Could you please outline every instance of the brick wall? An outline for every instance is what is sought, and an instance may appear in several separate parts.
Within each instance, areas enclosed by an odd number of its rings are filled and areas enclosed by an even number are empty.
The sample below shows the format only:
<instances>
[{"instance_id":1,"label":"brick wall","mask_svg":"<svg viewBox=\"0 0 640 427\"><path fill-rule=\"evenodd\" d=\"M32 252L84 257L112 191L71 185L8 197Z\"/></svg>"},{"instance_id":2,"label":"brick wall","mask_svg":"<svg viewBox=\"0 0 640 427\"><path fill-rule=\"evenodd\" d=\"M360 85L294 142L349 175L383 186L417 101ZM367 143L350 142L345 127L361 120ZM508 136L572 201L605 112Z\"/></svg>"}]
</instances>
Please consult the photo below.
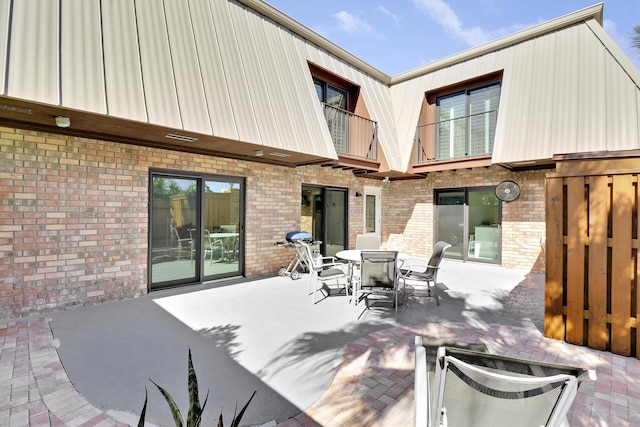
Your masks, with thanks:
<instances>
[{"instance_id":1,"label":"brick wall","mask_svg":"<svg viewBox=\"0 0 640 427\"><path fill-rule=\"evenodd\" d=\"M544 172L532 172L513 174L499 168L431 174L428 179L382 182L354 176L350 171L316 166L292 168L101 141L0 127L0 318L19 316L141 295L147 292L148 186L149 168L246 177L245 275L252 277L273 274L292 259L290 252L274 246L288 232L300 228L300 198L302 184L348 188L349 247L354 247L356 235L363 232L363 197L355 198L355 191L364 193L364 186L382 186L383 245L413 254L428 255L433 242L433 188L480 185L493 185L509 177L520 183L523 195L516 201L505 205L503 212L503 265L510 268L544 267L544 260L538 260L544 229Z\"/></svg>"},{"instance_id":2,"label":"brick wall","mask_svg":"<svg viewBox=\"0 0 640 427\"><path fill-rule=\"evenodd\" d=\"M544 187L545 171L511 172L500 167L492 167L480 169L449 171L430 174L425 179L408 181L395 181L383 186L383 241L387 242L387 246L416 255L429 256L434 242L434 214L433 189L487 186L494 186L504 180L512 180L518 183L521 189L521 195L517 200L508 203L502 202L502 266L508 268L544 271L544 242L545 236Z\"/></svg>"},{"instance_id":3,"label":"brick wall","mask_svg":"<svg viewBox=\"0 0 640 427\"><path fill-rule=\"evenodd\" d=\"M364 183L350 172L337 169L316 167L289 168L115 143L0 127L0 318L61 309L68 306L88 304L137 296L147 292L148 180L150 168L246 177L245 272L248 277L274 274L280 266L287 265L291 258L290 252L273 246L287 233L300 227L300 197L302 183L342 187L354 187L362 192ZM349 217L356 219L357 225L350 227L350 242L362 229L362 201L350 192Z\"/></svg>"}]
</instances>

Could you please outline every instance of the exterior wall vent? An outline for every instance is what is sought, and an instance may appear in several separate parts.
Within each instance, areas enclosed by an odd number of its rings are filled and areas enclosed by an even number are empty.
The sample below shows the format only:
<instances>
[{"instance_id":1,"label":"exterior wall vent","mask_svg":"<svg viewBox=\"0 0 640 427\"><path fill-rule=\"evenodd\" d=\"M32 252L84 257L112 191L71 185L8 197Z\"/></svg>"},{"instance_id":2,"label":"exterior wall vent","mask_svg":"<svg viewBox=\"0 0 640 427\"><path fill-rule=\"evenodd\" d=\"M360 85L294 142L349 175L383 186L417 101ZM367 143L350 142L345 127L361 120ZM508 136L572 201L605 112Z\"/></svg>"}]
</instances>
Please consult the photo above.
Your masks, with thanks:
<instances>
[{"instance_id":1,"label":"exterior wall vent","mask_svg":"<svg viewBox=\"0 0 640 427\"><path fill-rule=\"evenodd\" d=\"M174 134L168 134L164 137L177 140L185 142L193 142L197 140L197 138L182 135Z\"/></svg>"}]
</instances>

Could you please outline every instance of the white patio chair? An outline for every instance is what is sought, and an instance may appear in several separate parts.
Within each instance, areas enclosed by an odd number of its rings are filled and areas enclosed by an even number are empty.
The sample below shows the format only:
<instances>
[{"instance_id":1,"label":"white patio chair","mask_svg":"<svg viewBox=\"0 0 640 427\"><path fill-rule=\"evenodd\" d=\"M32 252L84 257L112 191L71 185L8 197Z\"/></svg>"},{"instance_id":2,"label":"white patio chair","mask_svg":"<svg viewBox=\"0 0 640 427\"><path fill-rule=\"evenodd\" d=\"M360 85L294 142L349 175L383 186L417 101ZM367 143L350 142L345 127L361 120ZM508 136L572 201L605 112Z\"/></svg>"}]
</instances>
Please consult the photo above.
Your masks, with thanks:
<instances>
[{"instance_id":1,"label":"white patio chair","mask_svg":"<svg viewBox=\"0 0 640 427\"><path fill-rule=\"evenodd\" d=\"M356 236L356 249L369 250L376 250L380 249L381 243L381 239L379 235L374 233L370 233L368 234L360 234Z\"/></svg>"},{"instance_id":2,"label":"white patio chair","mask_svg":"<svg viewBox=\"0 0 640 427\"><path fill-rule=\"evenodd\" d=\"M318 291L322 291L324 285L328 282L335 282L336 286L340 287L340 281L344 279L344 287L346 295L349 296L348 283L348 277L344 270L345 264L336 262L336 257L325 257L319 254L314 254L309 244L302 241L297 242L303 250L304 261L309 269L310 277L311 275L308 289L309 293L313 292L313 303L315 304Z\"/></svg>"},{"instance_id":3,"label":"white patio chair","mask_svg":"<svg viewBox=\"0 0 640 427\"><path fill-rule=\"evenodd\" d=\"M449 347L440 347L436 356L434 388L430 390L425 349L421 337L416 337L415 403L415 426L449 427L470 426L510 427L516 425L520 427L557 427L566 422L566 415L574 400L581 382L587 379L596 380L595 372L583 368L543 363L524 359L499 356L487 353Z\"/></svg>"}]
</instances>

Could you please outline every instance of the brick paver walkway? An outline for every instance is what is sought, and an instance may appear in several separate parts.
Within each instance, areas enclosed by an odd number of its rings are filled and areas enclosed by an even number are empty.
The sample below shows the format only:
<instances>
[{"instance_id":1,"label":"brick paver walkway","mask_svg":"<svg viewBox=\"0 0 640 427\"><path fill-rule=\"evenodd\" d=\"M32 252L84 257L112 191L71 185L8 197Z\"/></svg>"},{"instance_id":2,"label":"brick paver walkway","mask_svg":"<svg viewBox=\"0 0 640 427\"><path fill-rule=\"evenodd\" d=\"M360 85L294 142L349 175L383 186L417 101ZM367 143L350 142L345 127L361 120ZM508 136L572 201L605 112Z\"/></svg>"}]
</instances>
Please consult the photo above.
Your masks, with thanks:
<instances>
[{"instance_id":1,"label":"brick paver walkway","mask_svg":"<svg viewBox=\"0 0 640 427\"><path fill-rule=\"evenodd\" d=\"M52 426L125 426L118 423L90 404L78 394L70 382L58 356L49 324L45 318L38 319L22 319L0 325L0 426L14 427L31 426L39 427Z\"/></svg>"},{"instance_id":2,"label":"brick paver walkway","mask_svg":"<svg viewBox=\"0 0 640 427\"><path fill-rule=\"evenodd\" d=\"M342 426L413 426L413 403L414 339L416 335L453 342L484 343L497 354L563 364L582 366L597 371L597 381L584 381L568 415L570 426L640 426L640 360L616 355L545 338L538 331L495 325L488 325L475 327L458 323L444 323L421 326L396 327L376 332L361 338L348 346L342 363L333 382L321 399L303 413L279 425L279 427Z\"/></svg>"},{"instance_id":3,"label":"brick paver walkway","mask_svg":"<svg viewBox=\"0 0 640 427\"><path fill-rule=\"evenodd\" d=\"M348 345L333 383L319 401L299 415L282 423L279 427L340 426L413 426L413 346L415 334L440 340L485 344L498 354L580 366L597 370L597 382L586 381L581 387L569 415L571 426L640 426L640 360L611 354L544 338L538 331L497 325L475 326L457 323L443 323L415 326L394 327L369 334ZM0 426L17 427L28 426L122 426L79 395L70 382L59 359L47 318L18 320L0 325Z\"/></svg>"}]
</instances>

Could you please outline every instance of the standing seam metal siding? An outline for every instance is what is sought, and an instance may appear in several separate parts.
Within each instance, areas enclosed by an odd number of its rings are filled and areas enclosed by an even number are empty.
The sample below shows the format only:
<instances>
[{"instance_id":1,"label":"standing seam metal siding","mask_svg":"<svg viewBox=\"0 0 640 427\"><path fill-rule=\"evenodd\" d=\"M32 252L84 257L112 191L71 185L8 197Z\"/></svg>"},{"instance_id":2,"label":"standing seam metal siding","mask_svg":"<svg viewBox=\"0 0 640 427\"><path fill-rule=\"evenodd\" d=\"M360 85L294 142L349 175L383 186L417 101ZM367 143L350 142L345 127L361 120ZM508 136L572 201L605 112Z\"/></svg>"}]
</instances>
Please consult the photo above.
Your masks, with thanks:
<instances>
[{"instance_id":1,"label":"standing seam metal siding","mask_svg":"<svg viewBox=\"0 0 640 427\"><path fill-rule=\"evenodd\" d=\"M180 0L164 0L165 15L173 64L173 68L175 79L181 118L185 130L206 134L212 134L210 119L207 113L208 109L204 93L203 80L200 67L199 54L192 24L189 3L185 3ZM203 51L201 55L207 55Z\"/></svg>"},{"instance_id":2,"label":"standing seam metal siding","mask_svg":"<svg viewBox=\"0 0 640 427\"><path fill-rule=\"evenodd\" d=\"M310 78L306 55L300 55L299 44L307 42L275 22L236 2L224 0L63 0L56 2L33 0L0 0L0 48L3 52L2 79L5 95L36 102L83 110L91 112L262 145L276 149L297 151L328 158L337 157Z\"/></svg>"},{"instance_id":3,"label":"standing seam metal siding","mask_svg":"<svg viewBox=\"0 0 640 427\"><path fill-rule=\"evenodd\" d=\"M64 0L44 3L37 0L0 0L0 49L4 51L4 95L145 122L331 158L337 158L312 82L308 60L357 84L372 119L379 123L380 145L392 170L406 171L411 163L414 133L425 92L496 71L503 71L503 84L493 157L494 164L551 158L555 154L585 151L639 149L640 74L594 19L602 7L593 7L505 39L510 44L492 43L470 51L478 55L458 61L429 72L388 86L345 60L296 33L233 0Z\"/></svg>"},{"instance_id":4,"label":"standing seam metal siding","mask_svg":"<svg viewBox=\"0 0 640 427\"><path fill-rule=\"evenodd\" d=\"M105 91L101 36L101 25L99 4L82 0L61 0L61 15L60 44L69 47L60 51L60 103L76 109L102 114L106 113ZM82 26L74 24L82 21Z\"/></svg>"},{"instance_id":5,"label":"standing seam metal siding","mask_svg":"<svg viewBox=\"0 0 640 427\"><path fill-rule=\"evenodd\" d=\"M407 167L410 163L413 147L413 137L424 93L455 83L493 72L503 70L503 82L493 156L493 163L505 163L530 160L549 159L555 154L590 151L639 149L640 145L638 123L640 116L638 105L640 74L637 69L621 66L619 58L626 59L594 19L519 42L509 47L396 84L391 90L394 105L398 111L398 133Z\"/></svg>"},{"instance_id":6,"label":"standing seam metal siding","mask_svg":"<svg viewBox=\"0 0 640 427\"><path fill-rule=\"evenodd\" d=\"M153 3L158 0L137 1L136 14L139 31L140 55L144 79L144 87L149 123L164 125L177 128L182 128L176 87L173 72L173 66L169 44L169 37L165 20L164 7L154 7Z\"/></svg>"},{"instance_id":7,"label":"standing seam metal siding","mask_svg":"<svg viewBox=\"0 0 640 427\"><path fill-rule=\"evenodd\" d=\"M59 2L42 2L38 0L21 0L13 2L10 44L8 58L9 62L7 75L6 94L11 97L37 100L41 102L55 105L59 104L59 60L58 51L59 29ZM38 10L34 15L33 10Z\"/></svg>"},{"instance_id":8,"label":"standing seam metal siding","mask_svg":"<svg viewBox=\"0 0 640 427\"><path fill-rule=\"evenodd\" d=\"M134 5L132 2L110 1L101 2L102 8L103 30L103 43L105 67L106 97L109 115L139 121L147 121L146 106L142 81L142 70L140 60ZM66 49L67 45L61 48Z\"/></svg>"}]
</instances>

